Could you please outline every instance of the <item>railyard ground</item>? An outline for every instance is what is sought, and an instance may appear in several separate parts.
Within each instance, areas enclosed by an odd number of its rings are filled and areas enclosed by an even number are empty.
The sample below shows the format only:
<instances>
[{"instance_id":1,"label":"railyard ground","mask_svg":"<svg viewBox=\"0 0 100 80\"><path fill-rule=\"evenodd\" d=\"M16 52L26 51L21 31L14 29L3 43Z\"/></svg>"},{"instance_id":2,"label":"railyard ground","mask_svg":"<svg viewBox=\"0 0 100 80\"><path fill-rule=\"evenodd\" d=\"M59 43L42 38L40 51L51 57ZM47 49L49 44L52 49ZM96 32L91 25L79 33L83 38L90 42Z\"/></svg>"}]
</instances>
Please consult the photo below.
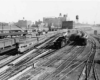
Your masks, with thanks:
<instances>
[{"instance_id":1,"label":"railyard ground","mask_svg":"<svg viewBox=\"0 0 100 80\"><path fill-rule=\"evenodd\" d=\"M29 79L30 80L43 80L38 78L40 75L40 78L42 78L46 76L51 72L55 70L55 68L53 67L38 67L36 68L32 68L20 76L15 79L16 80L25 80ZM87 29L84 30L89 34L94 34L94 30L97 30L98 35L100 35L100 27L92 27L88 30L89 29L85 30ZM100 52L99 54L100 50L100 49L97 49L97 53L95 57L97 60L100 60ZM40 63L42 63L46 60L40 60L39 64ZM59 52L59 53L62 52L63 49L62 48ZM97 42L98 46L97 44L98 47L100 44L98 43ZM98 67L97 68L98 71L100 68ZM38 64L37 62L36 66ZM57 64L59 64L58 62ZM65 31L66 31L66 30L65 29ZM26 79L26 78L27 78L27 79Z\"/></svg>"},{"instance_id":2,"label":"railyard ground","mask_svg":"<svg viewBox=\"0 0 100 80\"><path fill-rule=\"evenodd\" d=\"M46 76L50 73L56 70L56 68L54 67L48 67L44 66L46 67L42 67L36 66L44 62L45 61L47 60L45 59L41 59L43 60L39 60L35 65L35 68L33 67L27 71L23 74L17 77L15 80L42 80L38 78L40 77L41 78L42 78ZM94 34L94 30L98 30L97 31L100 36L100 27L91 27L91 28L86 30L86 27L84 31L85 31L89 34ZM55 34L58 32L52 33L53 32L43 35L40 36L39 41L41 41L49 37L50 35ZM99 54L100 50L100 49L97 49L97 51L98 55L97 53L95 57L97 61L100 60L100 52ZM66 51L66 46L64 49L63 47L60 51L59 49L59 52L55 52L58 53L55 55L62 53L65 49ZM100 66L99 68L100 64L98 67L97 65L97 70L100 70ZM34 38L35 39L34 42L35 43L38 41L36 40L38 39ZM62 62L59 62L54 65L56 65ZM98 43L97 43L99 47L100 44ZM82 27L82 29L83 29L83 28ZM65 31L66 31L66 30L65 29ZM60 31L59 30L59 32L60 32ZM34 37L34 36L33 35L33 37Z\"/></svg>"}]
</instances>

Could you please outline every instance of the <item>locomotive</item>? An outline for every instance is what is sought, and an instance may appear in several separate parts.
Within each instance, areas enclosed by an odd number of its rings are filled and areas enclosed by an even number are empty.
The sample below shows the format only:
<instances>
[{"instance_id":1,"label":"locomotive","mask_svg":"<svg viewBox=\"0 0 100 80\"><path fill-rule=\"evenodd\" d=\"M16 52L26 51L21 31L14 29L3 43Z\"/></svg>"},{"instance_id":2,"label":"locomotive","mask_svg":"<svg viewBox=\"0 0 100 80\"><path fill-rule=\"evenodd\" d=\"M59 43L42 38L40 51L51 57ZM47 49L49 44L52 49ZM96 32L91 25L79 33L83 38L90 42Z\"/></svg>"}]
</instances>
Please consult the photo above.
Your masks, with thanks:
<instances>
[{"instance_id":1,"label":"locomotive","mask_svg":"<svg viewBox=\"0 0 100 80\"><path fill-rule=\"evenodd\" d=\"M87 34L82 31L76 31L76 33L71 33L69 29L67 32L63 33L63 35L62 35L56 39L53 43L53 47L59 49L57 48L61 48L70 43L73 42L77 45L84 46L87 44L87 38L88 38Z\"/></svg>"}]
</instances>

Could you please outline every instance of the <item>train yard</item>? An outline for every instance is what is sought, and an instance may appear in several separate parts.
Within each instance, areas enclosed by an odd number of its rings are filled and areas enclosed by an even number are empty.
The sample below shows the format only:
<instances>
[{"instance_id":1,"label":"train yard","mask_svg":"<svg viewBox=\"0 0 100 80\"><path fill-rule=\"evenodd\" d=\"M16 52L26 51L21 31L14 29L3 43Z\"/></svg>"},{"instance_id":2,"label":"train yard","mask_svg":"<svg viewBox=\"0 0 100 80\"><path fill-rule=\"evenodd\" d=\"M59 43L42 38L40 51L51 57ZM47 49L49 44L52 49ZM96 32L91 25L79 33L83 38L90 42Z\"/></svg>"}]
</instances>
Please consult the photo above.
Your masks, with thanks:
<instances>
[{"instance_id":1,"label":"train yard","mask_svg":"<svg viewBox=\"0 0 100 80\"><path fill-rule=\"evenodd\" d=\"M100 49L97 47L100 47L100 45L99 38L93 36L89 36L86 46L78 46L74 43L70 43L62 48L60 49L51 49L48 45L52 43L56 38L60 36L61 33L57 34L55 34L55 35L45 40L41 43L30 49L22 54L19 54L14 56L4 55L0 56L0 80L100 80L100 52L99 54ZM16 51L12 51L13 54Z\"/></svg>"}]
</instances>

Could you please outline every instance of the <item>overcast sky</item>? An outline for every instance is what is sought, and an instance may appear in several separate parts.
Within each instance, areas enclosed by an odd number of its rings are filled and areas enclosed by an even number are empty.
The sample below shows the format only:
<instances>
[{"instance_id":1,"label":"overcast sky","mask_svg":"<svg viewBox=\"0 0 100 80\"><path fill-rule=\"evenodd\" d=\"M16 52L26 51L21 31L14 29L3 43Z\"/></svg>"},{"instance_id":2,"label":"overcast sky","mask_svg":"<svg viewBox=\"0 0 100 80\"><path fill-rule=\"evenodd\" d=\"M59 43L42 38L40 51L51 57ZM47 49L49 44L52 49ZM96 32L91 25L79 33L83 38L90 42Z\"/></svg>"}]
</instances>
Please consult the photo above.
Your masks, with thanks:
<instances>
[{"instance_id":1,"label":"overcast sky","mask_svg":"<svg viewBox=\"0 0 100 80\"><path fill-rule=\"evenodd\" d=\"M75 16L78 15L79 15L79 21L82 22L94 23L95 20L95 23L100 23L100 0L0 0L0 22L13 22L11 21L15 22L19 20L19 19L23 19L23 17L28 20L32 20L33 22L38 20L40 19L41 21L43 17L58 17L59 15L59 13L66 14L68 14L68 19L73 20L75 20Z\"/></svg>"}]
</instances>

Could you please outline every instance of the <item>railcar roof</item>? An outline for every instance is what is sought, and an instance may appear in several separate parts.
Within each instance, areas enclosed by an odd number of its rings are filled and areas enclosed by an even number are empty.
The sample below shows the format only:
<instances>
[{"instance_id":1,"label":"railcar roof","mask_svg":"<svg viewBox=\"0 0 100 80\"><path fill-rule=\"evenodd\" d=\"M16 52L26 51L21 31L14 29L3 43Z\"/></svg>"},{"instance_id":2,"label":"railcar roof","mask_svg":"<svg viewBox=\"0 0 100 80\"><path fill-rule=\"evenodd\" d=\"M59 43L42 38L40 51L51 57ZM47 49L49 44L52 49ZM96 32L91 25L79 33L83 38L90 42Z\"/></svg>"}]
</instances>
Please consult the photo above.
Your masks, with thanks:
<instances>
[{"instance_id":1,"label":"railcar roof","mask_svg":"<svg viewBox=\"0 0 100 80\"><path fill-rule=\"evenodd\" d=\"M9 40L13 40L10 38L6 38L4 39L0 39L0 42L8 41Z\"/></svg>"},{"instance_id":2,"label":"railcar roof","mask_svg":"<svg viewBox=\"0 0 100 80\"><path fill-rule=\"evenodd\" d=\"M19 44L23 44L31 42L37 39L33 38L27 38L18 42Z\"/></svg>"},{"instance_id":3,"label":"railcar roof","mask_svg":"<svg viewBox=\"0 0 100 80\"><path fill-rule=\"evenodd\" d=\"M15 32L13 33L0 33L0 36L4 36L13 35L18 35L23 34L27 34L27 32Z\"/></svg>"}]
</instances>

